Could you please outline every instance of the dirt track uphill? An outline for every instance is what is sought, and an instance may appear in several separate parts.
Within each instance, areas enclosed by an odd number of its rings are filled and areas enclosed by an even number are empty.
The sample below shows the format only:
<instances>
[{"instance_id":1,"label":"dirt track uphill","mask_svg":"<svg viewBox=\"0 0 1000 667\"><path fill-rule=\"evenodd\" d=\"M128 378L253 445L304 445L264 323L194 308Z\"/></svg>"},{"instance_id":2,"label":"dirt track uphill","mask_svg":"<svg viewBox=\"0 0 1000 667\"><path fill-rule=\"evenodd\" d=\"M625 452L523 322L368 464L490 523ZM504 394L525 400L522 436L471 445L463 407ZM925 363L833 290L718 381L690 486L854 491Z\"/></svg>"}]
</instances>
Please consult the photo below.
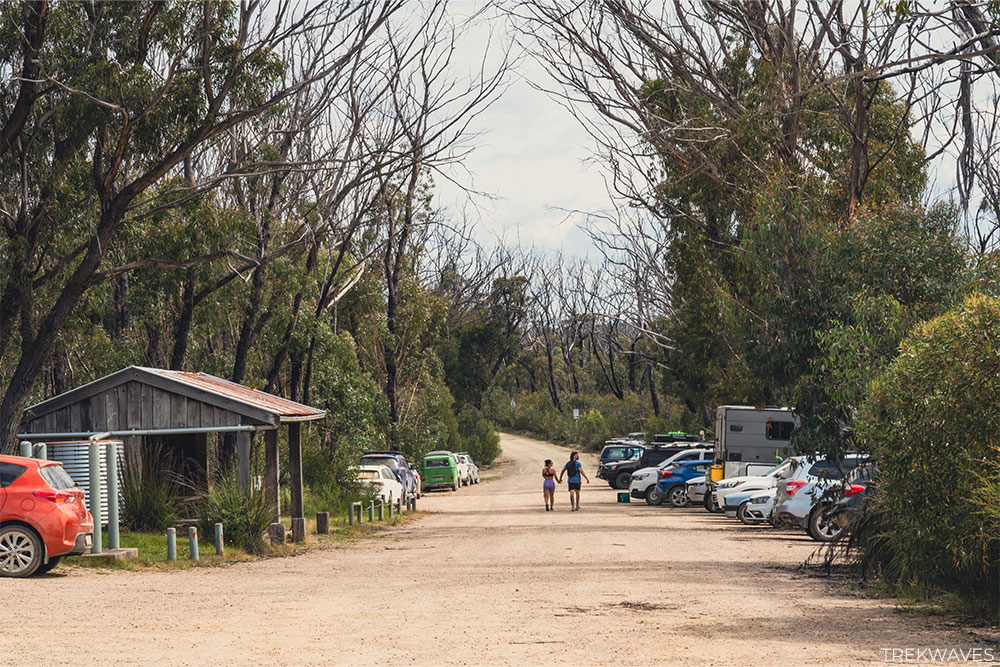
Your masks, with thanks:
<instances>
[{"instance_id":1,"label":"dirt track uphill","mask_svg":"<svg viewBox=\"0 0 1000 667\"><path fill-rule=\"evenodd\" d=\"M343 547L221 568L151 572L102 571L72 568L28 580L0 579L6 621L0 631L0 664L35 665L93 663L195 665L213 664L508 665L698 665L859 664L883 662L883 647L969 647L970 635L933 619L901 614L888 604L847 594L845 589L796 569L816 548L804 534L743 526L697 510L616 504L615 492L594 476L594 456L581 459L593 483L583 485L582 511L570 513L565 483L558 488L556 512L544 512L540 472L544 458L552 458L560 468L569 452L546 443L504 434L501 478L459 491L428 494L421 502L426 518Z\"/></svg>"}]
</instances>

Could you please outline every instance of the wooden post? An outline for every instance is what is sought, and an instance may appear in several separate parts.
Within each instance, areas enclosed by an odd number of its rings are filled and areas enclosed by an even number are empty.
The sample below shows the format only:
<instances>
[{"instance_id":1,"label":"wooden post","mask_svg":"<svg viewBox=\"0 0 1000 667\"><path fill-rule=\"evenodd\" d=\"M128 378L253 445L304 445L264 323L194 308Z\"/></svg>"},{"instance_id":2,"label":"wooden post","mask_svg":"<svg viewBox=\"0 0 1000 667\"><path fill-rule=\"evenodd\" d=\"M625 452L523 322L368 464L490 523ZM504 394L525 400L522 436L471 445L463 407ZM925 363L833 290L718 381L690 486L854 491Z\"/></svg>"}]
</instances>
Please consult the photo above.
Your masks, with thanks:
<instances>
[{"instance_id":1,"label":"wooden post","mask_svg":"<svg viewBox=\"0 0 1000 667\"><path fill-rule=\"evenodd\" d=\"M329 534L329 512L317 512L316 519L316 529L318 534Z\"/></svg>"},{"instance_id":2,"label":"wooden post","mask_svg":"<svg viewBox=\"0 0 1000 667\"><path fill-rule=\"evenodd\" d=\"M293 542L304 542L306 538L306 525L305 518L291 518L291 533Z\"/></svg>"},{"instance_id":3,"label":"wooden post","mask_svg":"<svg viewBox=\"0 0 1000 667\"><path fill-rule=\"evenodd\" d=\"M265 474L264 485L268 504L271 509L271 518L274 523L280 520L279 462L278 441L278 429L265 431Z\"/></svg>"},{"instance_id":4,"label":"wooden post","mask_svg":"<svg viewBox=\"0 0 1000 667\"><path fill-rule=\"evenodd\" d=\"M245 492L248 490L250 479L250 467L251 463L250 458L251 438L252 434L248 432L237 432L237 460L238 478L240 489Z\"/></svg>"},{"instance_id":5,"label":"wooden post","mask_svg":"<svg viewBox=\"0 0 1000 667\"><path fill-rule=\"evenodd\" d=\"M207 484L209 477L209 433L200 433L194 435L194 444L193 457L194 463L190 472L192 477L192 481L200 488L207 488ZM126 438L126 448L132 446L127 440L141 441L141 437Z\"/></svg>"},{"instance_id":6,"label":"wooden post","mask_svg":"<svg viewBox=\"0 0 1000 667\"><path fill-rule=\"evenodd\" d=\"M290 481L291 487L290 491L291 503L290 513L292 518L304 518L302 467L301 426L300 422L289 422L288 427Z\"/></svg>"},{"instance_id":7,"label":"wooden post","mask_svg":"<svg viewBox=\"0 0 1000 667\"><path fill-rule=\"evenodd\" d=\"M272 545L283 545L285 542L285 538L286 530L284 524L280 522L274 522L269 525L268 534Z\"/></svg>"}]
</instances>

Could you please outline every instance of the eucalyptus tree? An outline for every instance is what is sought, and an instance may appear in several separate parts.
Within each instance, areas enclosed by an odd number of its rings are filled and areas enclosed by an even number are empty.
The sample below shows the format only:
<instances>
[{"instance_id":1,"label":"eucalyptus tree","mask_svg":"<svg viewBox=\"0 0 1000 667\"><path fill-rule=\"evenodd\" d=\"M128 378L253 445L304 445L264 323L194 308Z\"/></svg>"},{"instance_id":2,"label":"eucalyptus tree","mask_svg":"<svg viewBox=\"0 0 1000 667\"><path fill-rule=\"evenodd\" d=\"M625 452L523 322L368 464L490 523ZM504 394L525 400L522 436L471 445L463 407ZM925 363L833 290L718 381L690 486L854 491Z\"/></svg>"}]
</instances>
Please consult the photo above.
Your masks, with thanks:
<instances>
[{"instance_id":1,"label":"eucalyptus tree","mask_svg":"<svg viewBox=\"0 0 1000 667\"><path fill-rule=\"evenodd\" d=\"M247 141L256 144L269 112L290 103L304 88L339 75L402 3L390 1L358 4L327 1L301 4L280 0L273 2L131 3L7 2L0 13L4 54L3 119L0 166L5 184L0 197L3 267L0 283L0 363L4 369L0 435L8 448L42 365L52 352L62 329L88 290L135 265L182 266L205 259L130 257L112 267L107 252L129 227L162 215L229 182L275 168L282 158L247 150ZM284 58L294 52L301 59L293 69Z\"/></svg>"}]
</instances>

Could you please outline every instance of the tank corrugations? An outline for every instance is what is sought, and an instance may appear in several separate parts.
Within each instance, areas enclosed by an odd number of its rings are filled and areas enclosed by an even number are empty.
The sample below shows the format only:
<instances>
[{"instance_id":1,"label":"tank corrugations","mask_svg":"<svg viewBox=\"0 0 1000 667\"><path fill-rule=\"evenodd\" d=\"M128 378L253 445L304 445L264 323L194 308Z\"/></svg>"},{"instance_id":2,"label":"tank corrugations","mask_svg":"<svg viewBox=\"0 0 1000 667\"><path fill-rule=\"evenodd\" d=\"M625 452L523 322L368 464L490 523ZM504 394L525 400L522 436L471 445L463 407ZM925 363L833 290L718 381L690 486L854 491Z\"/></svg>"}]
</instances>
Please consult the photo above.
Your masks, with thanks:
<instances>
[{"instance_id":1,"label":"tank corrugations","mask_svg":"<svg viewBox=\"0 0 1000 667\"><path fill-rule=\"evenodd\" d=\"M65 470L79 487L84 490L88 510L90 506L89 461L90 441L76 441L72 442L46 442L48 460L58 461L62 463ZM108 519L108 497L107 474L106 443L100 442L100 464L101 498L102 505L101 514L101 525L107 525ZM117 442L117 451L120 489L121 473L123 467L124 447L121 442Z\"/></svg>"}]
</instances>

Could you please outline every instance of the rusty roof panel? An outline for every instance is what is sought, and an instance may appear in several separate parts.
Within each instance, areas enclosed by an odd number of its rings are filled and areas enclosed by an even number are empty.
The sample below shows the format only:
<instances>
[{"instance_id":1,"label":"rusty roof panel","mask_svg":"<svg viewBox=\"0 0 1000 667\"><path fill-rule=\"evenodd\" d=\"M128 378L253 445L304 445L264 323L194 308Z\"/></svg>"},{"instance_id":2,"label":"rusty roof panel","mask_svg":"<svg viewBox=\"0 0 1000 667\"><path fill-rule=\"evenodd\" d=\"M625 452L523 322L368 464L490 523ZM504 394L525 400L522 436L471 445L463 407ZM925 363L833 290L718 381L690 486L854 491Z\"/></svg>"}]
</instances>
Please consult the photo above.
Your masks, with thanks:
<instances>
[{"instance_id":1,"label":"rusty roof panel","mask_svg":"<svg viewBox=\"0 0 1000 667\"><path fill-rule=\"evenodd\" d=\"M148 368L142 369L175 381L254 406L287 419L311 420L325 417L325 411L216 377L205 373Z\"/></svg>"}]
</instances>

